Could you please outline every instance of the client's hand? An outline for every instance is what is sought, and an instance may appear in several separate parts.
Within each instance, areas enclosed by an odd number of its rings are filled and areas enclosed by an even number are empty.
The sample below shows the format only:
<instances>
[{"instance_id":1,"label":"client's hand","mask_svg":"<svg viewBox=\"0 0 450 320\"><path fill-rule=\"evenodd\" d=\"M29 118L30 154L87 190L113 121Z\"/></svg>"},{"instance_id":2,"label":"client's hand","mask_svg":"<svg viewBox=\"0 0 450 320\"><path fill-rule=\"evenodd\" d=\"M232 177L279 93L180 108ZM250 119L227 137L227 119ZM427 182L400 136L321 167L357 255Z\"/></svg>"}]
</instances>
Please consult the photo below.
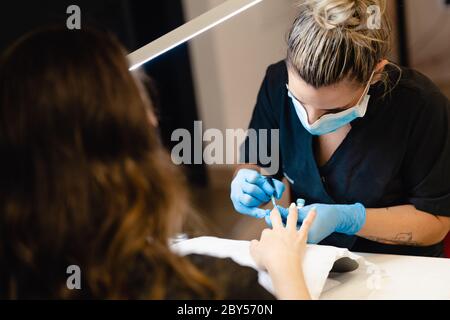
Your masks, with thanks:
<instances>
[{"instance_id":1,"label":"client's hand","mask_svg":"<svg viewBox=\"0 0 450 320\"><path fill-rule=\"evenodd\" d=\"M250 253L258 266L268 271L271 277L277 297L283 299L305 299L309 298L309 294L307 290L303 276L302 266L302 262L306 246L307 237L309 229L315 217L315 211L312 209L308 216L303 222L300 230L297 230L298 212L295 204L290 204L286 227L284 227L279 211L275 208L270 214L272 229L266 229L262 232L261 239L252 241L250 247Z\"/></svg>"},{"instance_id":2,"label":"client's hand","mask_svg":"<svg viewBox=\"0 0 450 320\"><path fill-rule=\"evenodd\" d=\"M313 207L317 213L314 225L311 228L308 235L308 243L317 244L334 232L350 235L356 234L364 226L366 218L366 209L362 204L358 203L349 205L333 204L321 204L317 203L302 208L298 210L298 223L301 224ZM287 210L283 208L279 208L282 219L286 219L288 214L290 215Z\"/></svg>"}]
</instances>

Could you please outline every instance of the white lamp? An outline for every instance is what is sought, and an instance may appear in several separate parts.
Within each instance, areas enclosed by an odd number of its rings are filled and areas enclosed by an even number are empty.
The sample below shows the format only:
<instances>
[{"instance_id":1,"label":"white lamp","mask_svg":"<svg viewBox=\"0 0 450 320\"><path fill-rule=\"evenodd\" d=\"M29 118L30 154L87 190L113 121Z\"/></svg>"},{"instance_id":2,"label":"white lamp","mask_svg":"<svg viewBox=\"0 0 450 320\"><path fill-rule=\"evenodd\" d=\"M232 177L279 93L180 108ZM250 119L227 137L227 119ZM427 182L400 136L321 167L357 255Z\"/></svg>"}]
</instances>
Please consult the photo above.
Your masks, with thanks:
<instances>
[{"instance_id":1,"label":"white lamp","mask_svg":"<svg viewBox=\"0 0 450 320\"><path fill-rule=\"evenodd\" d=\"M190 21L137 50L128 55L128 59L130 64L130 70L134 70L149 61L206 31L242 12L262 1L263 0L229 0L224 3Z\"/></svg>"}]
</instances>

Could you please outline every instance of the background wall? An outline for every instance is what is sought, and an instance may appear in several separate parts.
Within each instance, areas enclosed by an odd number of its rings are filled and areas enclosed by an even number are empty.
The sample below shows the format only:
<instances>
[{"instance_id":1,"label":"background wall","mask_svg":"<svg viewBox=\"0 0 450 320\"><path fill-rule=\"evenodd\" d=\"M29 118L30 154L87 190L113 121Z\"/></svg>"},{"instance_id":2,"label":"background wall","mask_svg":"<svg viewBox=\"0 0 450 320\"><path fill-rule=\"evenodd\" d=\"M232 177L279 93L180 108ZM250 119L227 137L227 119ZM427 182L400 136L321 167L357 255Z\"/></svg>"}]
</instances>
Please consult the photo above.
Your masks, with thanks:
<instances>
[{"instance_id":1,"label":"background wall","mask_svg":"<svg viewBox=\"0 0 450 320\"><path fill-rule=\"evenodd\" d=\"M264 0L263 2L196 38L190 42L191 58L199 111L206 127L213 127L223 130L227 128L247 128L254 105L257 93L266 69L269 65L282 59L285 55L285 36L295 16L296 10L293 6L293 0ZM226 0L183 0L186 19L188 20L224 2Z\"/></svg>"},{"instance_id":2,"label":"background wall","mask_svg":"<svg viewBox=\"0 0 450 320\"><path fill-rule=\"evenodd\" d=\"M446 92L450 98L450 5L445 5L445 0L405 0L407 27L409 56L412 67L422 72L428 76Z\"/></svg>"}]
</instances>

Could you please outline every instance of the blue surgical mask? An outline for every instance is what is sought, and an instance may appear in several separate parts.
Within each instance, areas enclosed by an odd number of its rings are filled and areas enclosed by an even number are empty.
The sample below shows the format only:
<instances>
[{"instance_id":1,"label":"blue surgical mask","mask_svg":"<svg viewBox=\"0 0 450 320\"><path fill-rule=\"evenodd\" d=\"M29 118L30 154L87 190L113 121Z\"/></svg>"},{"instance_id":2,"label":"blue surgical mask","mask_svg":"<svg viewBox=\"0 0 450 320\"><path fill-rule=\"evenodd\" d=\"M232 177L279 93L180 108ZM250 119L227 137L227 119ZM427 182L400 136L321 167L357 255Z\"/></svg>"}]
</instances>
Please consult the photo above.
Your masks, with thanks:
<instances>
[{"instance_id":1,"label":"blue surgical mask","mask_svg":"<svg viewBox=\"0 0 450 320\"><path fill-rule=\"evenodd\" d=\"M374 73L372 73L369 82L364 91L357 105L355 106L340 112L331 114L325 114L313 123L309 124L307 111L300 101L292 94L287 85L288 94L292 101L299 119L306 130L313 135L324 135L335 131L351 122L357 118L364 117L371 96L367 94Z\"/></svg>"}]
</instances>

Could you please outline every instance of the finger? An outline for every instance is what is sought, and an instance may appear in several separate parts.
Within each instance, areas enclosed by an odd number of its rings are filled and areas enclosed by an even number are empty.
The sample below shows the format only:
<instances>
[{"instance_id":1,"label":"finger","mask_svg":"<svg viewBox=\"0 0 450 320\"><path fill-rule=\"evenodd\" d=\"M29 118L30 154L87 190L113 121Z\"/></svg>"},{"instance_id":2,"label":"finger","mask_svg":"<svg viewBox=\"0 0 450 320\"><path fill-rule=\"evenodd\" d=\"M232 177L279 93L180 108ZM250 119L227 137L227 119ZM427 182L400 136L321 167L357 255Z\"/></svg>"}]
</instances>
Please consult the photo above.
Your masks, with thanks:
<instances>
[{"instance_id":1,"label":"finger","mask_svg":"<svg viewBox=\"0 0 450 320\"><path fill-rule=\"evenodd\" d=\"M271 228L272 228L272 223L270 219L270 210L269 213L266 214L265 219L266 224Z\"/></svg>"},{"instance_id":2,"label":"finger","mask_svg":"<svg viewBox=\"0 0 450 320\"><path fill-rule=\"evenodd\" d=\"M285 189L285 185L280 181L276 179L273 179L274 184L275 188L275 196L277 199L281 199L283 193Z\"/></svg>"},{"instance_id":3,"label":"finger","mask_svg":"<svg viewBox=\"0 0 450 320\"><path fill-rule=\"evenodd\" d=\"M248 194L247 194L244 193L239 196L239 202L243 205L247 207L258 207L260 204L261 206L261 201Z\"/></svg>"},{"instance_id":4,"label":"finger","mask_svg":"<svg viewBox=\"0 0 450 320\"><path fill-rule=\"evenodd\" d=\"M286 220L289 214L289 210L280 206L277 206L278 210L279 211L282 218L282 219Z\"/></svg>"},{"instance_id":5,"label":"finger","mask_svg":"<svg viewBox=\"0 0 450 320\"><path fill-rule=\"evenodd\" d=\"M300 222L304 221L307 217L309 213L314 207L313 205L309 205L309 206L302 207L298 209L298 221Z\"/></svg>"},{"instance_id":6,"label":"finger","mask_svg":"<svg viewBox=\"0 0 450 320\"><path fill-rule=\"evenodd\" d=\"M273 229L282 228L283 228L283 225L281 217L279 212L277 208L276 207L271 211L270 215L270 219L272 223Z\"/></svg>"},{"instance_id":7,"label":"finger","mask_svg":"<svg viewBox=\"0 0 450 320\"><path fill-rule=\"evenodd\" d=\"M249 214L251 216L260 219L264 218L268 215L269 215L270 210L266 209L256 208L252 208L254 209L250 209Z\"/></svg>"},{"instance_id":8,"label":"finger","mask_svg":"<svg viewBox=\"0 0 450 320\"><path fill-rule=\"evenodd\" d=\"M242 214L247 215L251 217L258 218L263 218L267 215L269 214L269 210L265 210L257 207L253 207L253 208L245 206L239 203L233 206L235 207L236 211Z\"/></svg>"},{"instance_id":9,"label":"finger","mask_svg":"<svg viewBox=\"0 0 450 320\"><path fill-rule=\"evenodd\" d=\"M287 218L287 229L289 229L295 231L297 230L298 212L296 205L293 203L292 203L289 208L289 214Z\"/></svg>"},{"instance_id":10,"label":"finger","mask_svg":"<svg viewBox=\"0 0 450 320\"><path fill-rule=\"evenodd\" d=\"M299 233L303 239L304 238L306 241L307 236L317 214L315 208L312 208L308 214L307 218L305 219L304 220L301 227L300 228Z\"/></svg>"},{"instance_id":11,"label":"finger","mask_svg":"<svg viewBox=\"0 0 450 320\"><path fill-rule=\"evenodd\" d=\"M255 184L261 188L269 197L273 195L275 191L275 190L270 184L265 177L257 173L257 175L252 175L248 177L247 177L246 181L250 183Z\"/></svg>"},{"instance_id":12,"label":"finger","mask_svg":"<svg viewBox=\"0 0 450 320\"><path fill-rule=\"evenodd\" d=\"M270 200L270 196L267 195L258 185L247 182L244 182L242 186L242 190L244 194L247 194L257 199L262 203L267 202Z\"/></svg>"}]
</instances>

